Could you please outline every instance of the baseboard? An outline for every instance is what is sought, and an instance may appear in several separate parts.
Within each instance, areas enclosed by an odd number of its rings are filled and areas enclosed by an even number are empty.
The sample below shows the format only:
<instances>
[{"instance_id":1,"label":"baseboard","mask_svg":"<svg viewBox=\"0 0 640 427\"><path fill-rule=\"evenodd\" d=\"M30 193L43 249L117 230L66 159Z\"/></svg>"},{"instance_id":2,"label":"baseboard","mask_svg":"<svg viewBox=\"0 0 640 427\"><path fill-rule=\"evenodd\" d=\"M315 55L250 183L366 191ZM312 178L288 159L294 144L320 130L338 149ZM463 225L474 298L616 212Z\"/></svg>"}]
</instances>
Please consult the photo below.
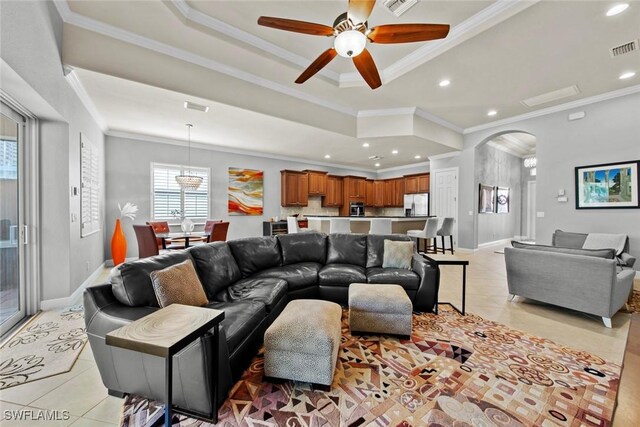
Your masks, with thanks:
<instances>
[{"instance_id":1,"label":"baseboard","mask_svg":"<svg viewBox=\"0 0 640 427\"><path fill-rule=\"evenodd\" d=\"M97 277L101 274L106 266L106 262L104 262L68 297L45 300L40 302L40 309L44 311L47 310L65 308L70 306L79 304L81 300L84 289L94 282Z\"/></svg>"},{"instance_id":2,"label":"baseboard","mask_svg":"<svg viewBox=\"0 0 640 427\"><path fill-rule=\"evenodd\" d=\"M456 251L464 253L474 253L478 251L478 249L474 249L458 247L458 248L455 249Z\"/></svg>"},{"instance_id":3,"label":"baseboard","mask_svg":"<svg viewBox=\"0 0 640 427\"><path fill-rule=\"evenodd\" d=\"M480 249L493 246L507 244L511 242L513 240L517 240L519 239L515 236L513 237L507 238L489 242L478 244L478 249Z\"/></svg>"},{"instance_id":4,"label":"baseboard","mask_svg":"<svg viewBox=\"0 0 640 427\"><path fill-rule=\"evenodd\" d=\"M110 268L114 267L114 264L112 259L108 259L110 260L106 260L104 264L104 267L108 267ZM136 257L125 258L125 262L133 261L139 259Z\"/></svg>"}]
</instances>

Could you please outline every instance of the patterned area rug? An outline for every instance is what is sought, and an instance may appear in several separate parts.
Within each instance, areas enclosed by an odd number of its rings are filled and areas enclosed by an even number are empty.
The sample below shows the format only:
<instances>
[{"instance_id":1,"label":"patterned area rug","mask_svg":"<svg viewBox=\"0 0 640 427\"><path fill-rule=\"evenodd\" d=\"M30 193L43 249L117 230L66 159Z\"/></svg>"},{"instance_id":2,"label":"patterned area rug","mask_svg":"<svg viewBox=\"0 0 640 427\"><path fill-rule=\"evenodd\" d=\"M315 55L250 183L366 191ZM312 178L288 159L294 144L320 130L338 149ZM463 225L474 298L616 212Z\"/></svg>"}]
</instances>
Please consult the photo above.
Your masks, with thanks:
<instances>
[{"instance_id":1,"label":"patterned area rug","mask_svg":"<svg viewBox=\"0 0 640 427\"><path fill-rule=\"evenodd\" d=\"M633 294L631 302L627 304L628 311L631 313L640 313L640 291L636 290L633 290Z\"/></svg>"},{"instance_id":2,"label":"patterned area rug","mask_svg":"<svg viewBox=\"0 0 640 427\"><path fill-rule=\"evenodd\" d=\"M313 387L306 383L291 382L271 383L263 381L263 353L258 354L219 411L219 426L399 426L403 427L442 426L609 426L611 422L621 367L588 353L558 345L547 339L532 336L471 314L462 317L450 308L442 307L440 315L427 314L415 315L411 340L380 336L350 336L346 311L343 317L342 342L332 388ZM163 411L159 403L129 395L125 401L121 426L148 426L162 422ZM210 425L197 420L174 417L174 426L204 426Z\"/></svg>"},{"instance_id":3,"label":"patterned area rug","mask_svg":"<svg viewBox=\"0 0 640 427\"><path fill-rule=\"evenodd\" d=\"M37 315L27 323L9 340L0 349L0 390L55 375L67 372L72 368L87 340L84 321L84 311L82 306L74 306L64 310L43 312Z\"/></svg>"}]
</instances>

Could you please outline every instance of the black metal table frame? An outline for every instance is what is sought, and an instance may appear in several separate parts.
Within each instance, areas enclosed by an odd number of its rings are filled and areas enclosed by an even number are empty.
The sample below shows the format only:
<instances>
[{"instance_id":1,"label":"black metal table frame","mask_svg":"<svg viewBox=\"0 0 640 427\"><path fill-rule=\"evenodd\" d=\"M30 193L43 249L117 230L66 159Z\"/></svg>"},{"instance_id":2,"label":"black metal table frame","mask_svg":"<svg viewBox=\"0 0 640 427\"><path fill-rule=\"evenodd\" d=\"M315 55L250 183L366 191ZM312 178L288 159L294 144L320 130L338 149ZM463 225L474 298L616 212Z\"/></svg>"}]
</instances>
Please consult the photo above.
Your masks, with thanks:
<instances>
[{"instance_id":1,"label":"black metal table frame","mask_svg":"<svg viewBox=\"0 0 640 427\"><path fill-rule=\"evenodd\" d=\"M440 265L455 265L462 266L463 270L462 283L462 310L458 309L453 303L444 301L440 303L438 295L436 297L436 302L434 306L434 314L438 315L438 305L448 305L455 310L460 314L464 316L465 315L466 293L466 268L468 264L469 266L469 261L465 260L437 260L432 258L427 254L423 254L423 257L434 263L438 269L438 281L440 278Z\"/></svg>"}]
</instances>

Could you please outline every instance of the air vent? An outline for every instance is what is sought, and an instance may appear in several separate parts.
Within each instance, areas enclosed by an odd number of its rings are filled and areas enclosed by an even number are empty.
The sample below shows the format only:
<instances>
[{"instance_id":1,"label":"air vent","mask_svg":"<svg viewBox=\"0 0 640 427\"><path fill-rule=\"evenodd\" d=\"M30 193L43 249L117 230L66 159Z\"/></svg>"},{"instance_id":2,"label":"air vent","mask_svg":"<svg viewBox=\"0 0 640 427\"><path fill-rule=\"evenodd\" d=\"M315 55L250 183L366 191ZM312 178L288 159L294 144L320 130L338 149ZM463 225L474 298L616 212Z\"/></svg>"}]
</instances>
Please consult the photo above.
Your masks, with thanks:
<instances>
[{"instance_id":1,"label":"air vent","mask_svg":"<svg viewBox=\"0 0 640 427\"><path fill-rule=\"evenodd\" d=\"M203 112L208 112L209 107L207 106L196 104L185 100L184 104L184 108L189 109L195 110Z\"/></svg>"},{"instance_id":2,"label":"air vent","mask_svg":"<svg viewBox=\"0 0 640 427\"><path fill-rule=\"evenodd\" d=\"M521 101L522 104L528 107L532 107L546 103L569 97L580 93L579 88L575 85L568 87L546 93L533 97L526 99Z\"/></svg>"},{"instance_id":3,"label":"air vent","mask_svg":"<svg viewBox=\"0 0 640 427\"><path fill-rule=\"evenodd\" d=\"M610 55L613 57L624 55L638 50L639 46L638 39L631 41L614 47L610 49Z\"/></svg>"},{"instance_id":4,"label":"air vent","mask_svg":"<svg viewBox=\"0 0 640 427\"><path fill-rule=\"evenodd\" d=\"M394 15L399 17L418 2L418 0L385 0L382 4L384 8L394 14Z\"/></svg>"},{"instance_id":5,"label":"air vent","mask_svg":"<svg viewBox=\"0 0 640 427\"><path fill-rule=\"evenodd\" d=\"M376 155L372 156L370 156L369 159L372 160L379 160L383 159L383 157Z\"/></svg>"}]
</instances>

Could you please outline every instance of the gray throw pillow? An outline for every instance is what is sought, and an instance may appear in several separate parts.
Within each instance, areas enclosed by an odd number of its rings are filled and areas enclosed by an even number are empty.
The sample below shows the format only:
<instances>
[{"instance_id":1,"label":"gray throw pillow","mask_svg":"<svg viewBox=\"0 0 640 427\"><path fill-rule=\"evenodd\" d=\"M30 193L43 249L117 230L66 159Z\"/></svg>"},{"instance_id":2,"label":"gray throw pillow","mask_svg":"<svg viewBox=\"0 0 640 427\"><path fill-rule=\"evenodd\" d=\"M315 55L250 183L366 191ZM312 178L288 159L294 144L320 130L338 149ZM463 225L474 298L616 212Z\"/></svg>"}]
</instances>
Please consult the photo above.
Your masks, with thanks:
<instances>
[{"instance_id":1,"label":"gray throw pillow","mask_svg":"<svg viewBox=\"0 0 640 427\"><path fill-rule=\"evenodd\" d=\"M589 256L607 259L614 259L615 250L611 249L579 249L532 244L528 244L515 241L510 242L514 248L535 250L540 251L569 254L576 255Z\"/></svg>"},{"instance_id":2,"label":"gray throw pillow","mask_svg":"<svg viewBox=\"0 0 640 427\"><path fill-rule=\"evenodd\" d=\"M415 251L413 241L394 241L385 239L384 242L383 268L388 268L411 269L412 258Z\"/></svg>"}]
</instances>

